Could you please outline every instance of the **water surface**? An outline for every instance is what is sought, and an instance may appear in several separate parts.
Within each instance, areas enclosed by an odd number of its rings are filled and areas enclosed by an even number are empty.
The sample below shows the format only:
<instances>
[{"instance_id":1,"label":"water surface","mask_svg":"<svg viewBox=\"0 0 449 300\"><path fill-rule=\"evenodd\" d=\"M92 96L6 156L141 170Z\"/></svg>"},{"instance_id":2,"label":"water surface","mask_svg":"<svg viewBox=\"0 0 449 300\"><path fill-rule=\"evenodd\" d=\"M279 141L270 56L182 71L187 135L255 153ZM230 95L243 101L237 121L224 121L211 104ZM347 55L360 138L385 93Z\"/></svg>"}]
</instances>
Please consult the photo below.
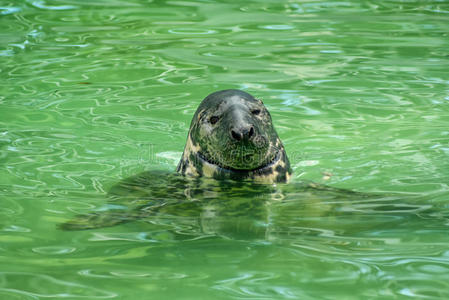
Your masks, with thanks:
<instances>
[{"instance_id":1,"label":"water surface","mask_svg":"<svg viewBox=\"0 0 449 300\"><path fill-rule=\"evenodd\" d=\"M3 1L0 6L0 299L421 299L449 299L449 238L448 233L449 125L449 1L245 1L104 1L44 0ZM226 220L171 212L111 227L79 231L62 231L58 226L80 214L108 209L106 192L120 180L147 170L173 171L182 152L191 118L199 102L212 91L229 88L240 88L262 99L269 109L294 169L294 181L285 200L274 197L262 216L241 216L243 236L221 230ZM295 186L306 180L365 193L377 193L378 198L335 197L323 194L295 192ZM273 196L266 192L262 198L249 194L233 198L252 203Z\"/></svg>"}]
</instances>

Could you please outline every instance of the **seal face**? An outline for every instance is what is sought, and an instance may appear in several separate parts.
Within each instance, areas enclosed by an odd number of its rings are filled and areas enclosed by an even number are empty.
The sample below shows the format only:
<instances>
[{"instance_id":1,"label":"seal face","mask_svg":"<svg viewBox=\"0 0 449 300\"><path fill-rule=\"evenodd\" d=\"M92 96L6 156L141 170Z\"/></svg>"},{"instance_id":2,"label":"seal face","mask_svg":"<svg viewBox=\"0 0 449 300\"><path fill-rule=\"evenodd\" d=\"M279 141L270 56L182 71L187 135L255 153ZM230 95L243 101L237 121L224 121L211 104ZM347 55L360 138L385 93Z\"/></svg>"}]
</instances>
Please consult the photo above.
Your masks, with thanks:
<instances>
[{"instance_id":1,"label":"seal face","mask_svg":"<svg viewBox=\"0 0 449 300\"><path fill-rule=\"evenodd\" d=\"M219 179L243 179L247 178L265 182L287 182L291 174L291 170L288 159L283 146L273 126L270 114L262 102L246 92L238 90L225 90L211 93L202 101L194 115L191 123L187 140L183 155L176 170L184 175L213 177Z\"/></svg>"}]
</instances>

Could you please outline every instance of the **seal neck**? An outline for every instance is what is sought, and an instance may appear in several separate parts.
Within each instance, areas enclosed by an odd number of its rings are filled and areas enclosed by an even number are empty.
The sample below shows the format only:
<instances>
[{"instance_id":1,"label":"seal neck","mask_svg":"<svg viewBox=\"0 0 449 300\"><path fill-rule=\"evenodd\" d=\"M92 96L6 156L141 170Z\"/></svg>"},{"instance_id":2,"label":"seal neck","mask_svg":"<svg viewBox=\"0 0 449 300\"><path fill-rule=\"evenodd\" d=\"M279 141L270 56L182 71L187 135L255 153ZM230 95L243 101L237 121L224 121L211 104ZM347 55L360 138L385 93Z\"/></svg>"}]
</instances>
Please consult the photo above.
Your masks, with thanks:
<instances>
[{"instance_id":1,"label":"seal neck","mask_svg":"<svg viewBox=\"0 0 449 300\"><path fill-rule=\"evenodd\" d=\"M280 151L277 151L271 160L267 163L263 165L256 168L247 170L243 169L228 168L226 167L221 166L210 161L200 152L196 153L197 158L200 160L202 164L207 166L217 171L223 172L228 173L226 172L241 173L263 173L263 171L272 167L275 163L279 161L280 157Z\"/></svg>"},{"instance_id":2,"label":"seal neck","mask_svg":"<svg viewBox=\"0 0 449 300\"><path fill-rule=\"evenodd\" d=\"M258 182L266 183L287 182L291 175L291 168L286 153L279 140L276 146L278 146L278 150L272 160L266 164L257 168L249 170L243 170L223 167L207 160L201 153L200 147L193 145L192 141L188 138L184 152L180 162L176 171L183 175L192 176L202 176L209 177L220 180L227 179L240 181L246 179Z\"/></svg>"},{"instance_id":3,"label":"seal neck","mask_svg":"<svg viewBox=\"0 0 449 300\"><path fill-rule=\"evenodd\" d=\"M281 150L277 151L273 159L266 164L257 168L249 170L244 170L229 168L225 168L212 163L205 159L205 158L200 152L196 153L196 157L201 165L202 169L202 175L220 180L226 179L237 180L250 180L265 183L284 182L288 181L291 173L287 160L287 166L285 163L285 159L286 155L284 149Z\"/></svg>"}]
</instances>

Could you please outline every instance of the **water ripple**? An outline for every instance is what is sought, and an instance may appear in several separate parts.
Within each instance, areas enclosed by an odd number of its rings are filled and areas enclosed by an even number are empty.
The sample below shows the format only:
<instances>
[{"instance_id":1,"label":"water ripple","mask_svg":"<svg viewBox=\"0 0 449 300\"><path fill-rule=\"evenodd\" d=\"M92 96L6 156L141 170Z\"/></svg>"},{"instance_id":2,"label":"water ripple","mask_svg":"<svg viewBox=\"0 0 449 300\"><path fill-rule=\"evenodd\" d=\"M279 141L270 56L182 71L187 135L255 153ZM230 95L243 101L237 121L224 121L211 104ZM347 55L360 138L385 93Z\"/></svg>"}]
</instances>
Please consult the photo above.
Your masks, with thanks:
<instances>
[{"instance_id":1,"label":"water ripple","mask_svg":"<svg viewBox=\"0 0 449 300\"><path fill-rule=\"evenodd\" d=\"M11 14L22 11L20 7L14 7L10 6L8 7L0 7L0 15L4 15Z\"/></svg>"},{"instance_id":2,"label":"water ripple","mask_svg":"<svg viewBox=\"0 0 449 300\"><path fill-rule=\"evenodd\" d=\"M46 246L44 247L36 247L32 249L32 251L40 254L49 255L64 255L76 251L76 248L72 247L56 246Z\"/></svg>"},{"instance_id":3,"label":"water ripple","mask_svg":"<svg viewBox=\"0 0 449 300\"><path fill-rule=\"evenodd\" d=\"M23 296L28 297L31 299L36 299L41 297L50 298L83 297L87 297L91 299L106 299L113 298L117 296L115 293L72 282L60 280L48 275L19 272L0 272L0 293L7 293L13 297Z\"/></svg>"},{"instance_id":4,"label":"water ripple","mask_svg":"<svg viewBox=\"0 0 449 300\"><path fill-rule=\"evenodd\" d=\"M56 6L52 5L48 5L42 0L27 0L27 2L28 2L35 7L46 10L67 10L74 9L78 8L76 6L68 5L62 5Z\"/></svg>"}]
</instances>

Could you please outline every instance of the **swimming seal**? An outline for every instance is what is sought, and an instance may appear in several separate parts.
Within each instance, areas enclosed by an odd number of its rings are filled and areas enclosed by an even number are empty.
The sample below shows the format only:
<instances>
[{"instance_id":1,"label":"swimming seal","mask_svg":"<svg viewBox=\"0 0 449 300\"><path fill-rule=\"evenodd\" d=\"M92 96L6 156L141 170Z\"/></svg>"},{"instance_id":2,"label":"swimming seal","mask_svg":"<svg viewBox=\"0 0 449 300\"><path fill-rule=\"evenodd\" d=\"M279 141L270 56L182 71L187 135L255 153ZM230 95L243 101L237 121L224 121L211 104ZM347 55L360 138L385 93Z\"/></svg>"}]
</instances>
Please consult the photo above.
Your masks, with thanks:
<instances>
[{"instance_id":1,"label":"swimming seal","mask_svg":"<svg viewBox=\"0 0 449 300\"><path fill-rule=\"evenodd\" d=\"M262 102L246 92L240 90L230 89L215 92L207 96L200 104L192 119L184 151L176 171L183 175L212 177L216 179L231 179L235 180L248 179L266 183L287 182L291 176L292 171L284 148L273 126L270 114Z\"/></svg>"},{"instance_id":2,"label":"swimming seal","mask_svg":"<svg viewBox=\"0 0 449 300\"><path fill-rule=\"evenodd\" d=\"M329 213L333 216L357 212L357 209L339 209L343 203L350 203L353 198L357 204L363 199L374 199L377 195L355 192L302 181L285 184L265 184L289 181L292 172L285 150L273 126L270 114L261 101L247 93L239 90L223 90L211 94L202 101L193 117L182 157L177 168L177 173L158 170L149 170L122 180L111 187L108 192L108 203L93 211L79 215L58 226L64 230L81 230L108 227L140 220L156 225L155 232L157 236L161 229L173 225L172 236L176 236L183 240L187 238L191 240L212 235L241 238L256 237L272 241L278 237L281 239L294 228L304 228L304 219L290 212L300 207L299 215L322 217ZM333 203L317 209L315 203ZM230 180L215 180L210 178Z\"/></svg>"}]
</instances>

